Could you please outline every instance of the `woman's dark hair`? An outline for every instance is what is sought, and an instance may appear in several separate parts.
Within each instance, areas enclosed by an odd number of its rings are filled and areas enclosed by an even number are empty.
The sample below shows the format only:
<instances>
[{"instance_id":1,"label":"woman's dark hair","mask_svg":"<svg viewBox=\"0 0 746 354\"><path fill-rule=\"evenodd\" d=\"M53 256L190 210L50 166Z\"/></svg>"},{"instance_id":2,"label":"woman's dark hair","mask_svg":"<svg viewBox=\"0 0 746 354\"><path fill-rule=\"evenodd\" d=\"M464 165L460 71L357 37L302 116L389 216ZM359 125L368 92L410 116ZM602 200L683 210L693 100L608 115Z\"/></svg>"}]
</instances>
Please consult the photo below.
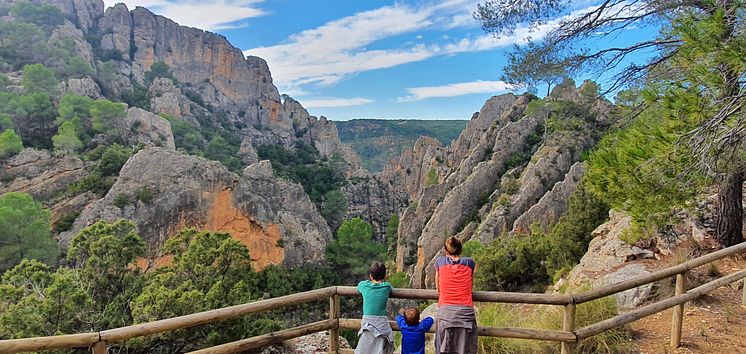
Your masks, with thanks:
<instances>
[{"instance_id":1,"label":"woman's dark hair","mask_svg":"<svg viewBox=\"0 0 746 354\"><path fill-rule=\"evenodd\" d=\"M386 273L386 269L385 265L381 262L375 262L370 266L369 270L369 274L372 279L378 281L384 280L385 278Z\"/></svg>"},{"instance_id":2,"label":"woman's dark hair","mask_svg":"<svg viewBox=\"0 0 746 354\"><path fill-rule=\"evenodd\" d=\"M454 236L451 236L445 240L444 247L445 253L449 255L456 256L457 256L461 255L462 249L462 244L460 240Z\"/></svg>"}]
</instances>

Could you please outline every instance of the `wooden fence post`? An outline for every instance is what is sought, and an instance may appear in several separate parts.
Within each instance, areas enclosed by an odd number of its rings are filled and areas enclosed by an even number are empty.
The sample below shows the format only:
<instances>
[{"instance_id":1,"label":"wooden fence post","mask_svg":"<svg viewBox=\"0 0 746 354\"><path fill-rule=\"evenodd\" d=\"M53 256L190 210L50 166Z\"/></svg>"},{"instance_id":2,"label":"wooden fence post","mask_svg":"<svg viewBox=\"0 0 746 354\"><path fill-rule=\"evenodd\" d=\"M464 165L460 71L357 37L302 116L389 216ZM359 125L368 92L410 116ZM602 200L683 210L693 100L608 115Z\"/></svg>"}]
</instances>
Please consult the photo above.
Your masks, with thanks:
<instances>
[{"instance_id":1,"label":"wooden fence post","mask_svg":"<svg viewBox=\"0 0 746 354\"><path fill-rule=\"evenodd\" d=\"M91 347L92 351L92 354L106 354L108 353L108 349L107 344L105 341L100 341L96 343Z\"/></svg>"},{"instance_id":2,"label":"wooden fence post","mask_svg":"<svg viewBox=\"0 0 746 354\"><path fill-rule=\"evenodd\" d=\"M563 331L572 333L575 329L575 317L576 303L569 303L564 307L563 316ZM561 354L571 354L575 343L561 342Z\"/></svg>"},{"instance_id":3,"label":"wooden fence post","mask_svg":"<svg viewBox=\"0 0 746 354\"><path fill-rule=\"evenodd\" d=\"M683 304L678 305L673 308L672 322L671 343L671 347L676 348L680 346L681 342L682 331L683 323L683 316L685 303L681 303ZM686 292L685 277L686 273L682 273L676 275L676 282L675 295L680 295Z\"/></svg>"},{"instance_id":4,"label":"wooden fence post","mask_svg":"<svg viewBox=\"0 0 746 354\"><path fill-rule=\"evenodd\" d=\"M340 296L335 292L330 298L330 302L329 319L336 320L336 327L329 330L329 353L338 353L339 349L339 328L340 306Z\"/></svg>"}]
</instances>

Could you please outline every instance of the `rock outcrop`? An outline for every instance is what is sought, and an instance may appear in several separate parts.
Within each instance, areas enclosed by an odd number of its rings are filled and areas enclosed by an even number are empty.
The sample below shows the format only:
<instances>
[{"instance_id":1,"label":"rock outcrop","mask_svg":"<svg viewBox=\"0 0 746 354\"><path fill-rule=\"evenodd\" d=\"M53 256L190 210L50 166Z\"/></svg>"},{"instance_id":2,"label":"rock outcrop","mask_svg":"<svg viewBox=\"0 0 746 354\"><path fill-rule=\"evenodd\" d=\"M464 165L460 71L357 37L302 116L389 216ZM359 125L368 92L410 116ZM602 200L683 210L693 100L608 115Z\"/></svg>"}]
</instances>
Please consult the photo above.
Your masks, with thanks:
<instances>
[{"instance_id":1,"label":"rock outcrop","mask_svg":"<svg viewBox=\"0 0 746 354\"><path fill-rule=\"evenodd\" d=\"M565 176L564 180L556 183L552 189L548 192L535 204L519 217L517 218L512 227L512 232L526 234L530 232L531 226L535 223L544 230L550 225L558 220L563 213L567 210L567 201L576 189L584 173L584 163L578 162L573 165Z\"/></svg>"},{"instance_id":2,"label":"rock outcrop","mask_svg":"<svg viewBox=\"0 0 746 354\"><path fill-rule=\"evenodd\" d=\"M578 164L581 153L593 145L608 122L604 101L578 94L569 80L564 88L548 100L554 100L559 107L572 107L551 117L551 130L548 126L549 112L533 110L527 113L528 102L536 98L529 95L506 94L490 98L472 118L460 135L449 147L443 147L433 140L420 139L413 149L405 149L400 157L393 160L381 175L407 192L410 198L410 207L402 214L397 236L397 270L411 272L413 287L433 286L432 260L441 252L443 239L454 234L465 242L473 238L487 244L503 234L514 232L525 233L535 221L544 227L557 220L567 209L566 200L575 189L583 174L582 164Z\"/></svg>"},{"instance_id":3,"label":"rock outcrop","mask_svg":"<svg viewBox=\"0 0 746 354\"><path fill-rule=\"evenodd\" d=\"M375 177L370 178L363 178L353 179L346 185L342 188L342 192L345 196L347 203L347 209L345 215L345 220L356 217L360 217L364 220L372 225L374 240L386 243L386 226L392 215L397 214L406 207L408 198L405 192L386 182L382 181Z\"/></svg>"},{"instance_id":4,"label":"rock outcrop","mask_svg":"<svg viewBox=\"0 0 746 354\"><path fill-rule=\"evenodd\" d=\"M174 137L171 128L171 124L166 120L149 112L136 107L132 107L127 111L127 115L124 119L125 126L130 128L124 132L124 139L131 145L135 145L142 144L146 146L151 146L164 147L171 150L175 150Z\"/></svg>"},{"instance_id":5,"label":"rock outcrop","mask_svg":"<svg viewBox=\"0 0 746 354\"><path fill-rule=\"evenodd\" d=\"M133 220L155 256L160 245L168 238L184 228L192 227L202 230L229 232L236 239L247 245L256 267L261 268L271 264L282 264L292 267L308 262L320 262L323 258L326 245L331 240L331 232L306 195L301 186L278 179L267 172L255 174L251 171L266 170L260 167L248 169L248 173L241 176L234 174L218 163L160 148L146 148L131 158L121 170L120 177L105 197L89 205L75 222L71 230L60 235L61 243L65 246L78 231L98 220L112 221L121 218ZM130 201L121 207L114 204L118 197Z\"/></svg>"}]
</instances>

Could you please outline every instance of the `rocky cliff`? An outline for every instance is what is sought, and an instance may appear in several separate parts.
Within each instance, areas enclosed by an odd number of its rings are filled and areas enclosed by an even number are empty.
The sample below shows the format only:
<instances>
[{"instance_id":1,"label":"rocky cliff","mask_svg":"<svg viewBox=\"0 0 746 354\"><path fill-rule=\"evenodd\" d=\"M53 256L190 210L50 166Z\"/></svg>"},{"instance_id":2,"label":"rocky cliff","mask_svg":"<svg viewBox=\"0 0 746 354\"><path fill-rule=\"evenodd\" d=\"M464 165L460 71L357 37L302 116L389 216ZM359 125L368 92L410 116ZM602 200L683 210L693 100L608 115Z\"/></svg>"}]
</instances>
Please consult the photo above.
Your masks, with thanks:
<instances>
[{"instance_id":1,"label":"rocky cliff","mask_svg":"<svg viewBox=\"0 0 746 354\"><path fill-rule=\"evenodd\" d=\"M602 100L582 100L574 86L555 89L551 96L528 109L530 102L537 98L527 95L519 96L508 94L490 98L472 118L457 140L447 147L441 147L437 142L421 139L412 150L406 150L384 170L383 176L400 184L408 193L412 202L410 206L402 215L397 237L397 269L412 273L412 285L419 287L433 286L431 261L441 252L443 240L448 236L455 235L465 241L472 239L489 242L504 233L525 232L535 222L545 226L558 218L566 209L565 200L575 189L583 173L582 164L578 164L582 152L590 148L607 126L609 104Z\"/></svg>"},{"instance_id":2,"label":"rocky cliff","mask_svg":"<svg viewBox=\"0 0 746 354\"><path fill-rule=\"evenodd\" d=\"M64 245L81 229L99 220L113 221L122 218L135 221L141 235L147 240L152 256L157 257L159 246L168 238L184 228L227 232L248 246L256 267L262 268L270 264L284 264L290 267L323 260L325 246L331 238L331 232L310 201L301 186L275 178L267 162L247 167L243 175L234 174L218 163L160 148L148 148L133 156L122 169L119 177L105 197L87 206L75 222L71 230L60 235L60 241Z\"/></svg>"}]
</instances>

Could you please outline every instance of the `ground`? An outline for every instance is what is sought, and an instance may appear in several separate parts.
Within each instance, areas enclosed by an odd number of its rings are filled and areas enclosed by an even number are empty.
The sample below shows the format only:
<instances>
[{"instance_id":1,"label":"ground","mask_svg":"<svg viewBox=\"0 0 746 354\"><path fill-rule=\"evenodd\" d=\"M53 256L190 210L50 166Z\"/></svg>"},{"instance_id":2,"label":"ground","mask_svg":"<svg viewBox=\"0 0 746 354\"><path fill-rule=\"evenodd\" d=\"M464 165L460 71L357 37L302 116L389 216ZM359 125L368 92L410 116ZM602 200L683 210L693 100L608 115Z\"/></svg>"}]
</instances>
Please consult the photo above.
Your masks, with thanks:
<instances>
[{"instance_id":1,"label":"ground","mask_svg":"<svg viewBox=\"0 0 746 354\"><path fill-rule=\"evenodd\" d=\"M742 295L741 282L737 282L725 287L721 287L708 295L685 305L682 338L682 345L674 350L670 345L672 310L668 310L643 319L631 324L632 329L638 353L643 354L664 353L668 354L711 353L725 354L736 353L746 353L746 307L741 306L741 299ZM746 257L741 257L725 259L715 262L715 267L703 266L696 270L698 276L705 277L725 275L743 269L746 265Z\"/></svg>"}]
</instances>

